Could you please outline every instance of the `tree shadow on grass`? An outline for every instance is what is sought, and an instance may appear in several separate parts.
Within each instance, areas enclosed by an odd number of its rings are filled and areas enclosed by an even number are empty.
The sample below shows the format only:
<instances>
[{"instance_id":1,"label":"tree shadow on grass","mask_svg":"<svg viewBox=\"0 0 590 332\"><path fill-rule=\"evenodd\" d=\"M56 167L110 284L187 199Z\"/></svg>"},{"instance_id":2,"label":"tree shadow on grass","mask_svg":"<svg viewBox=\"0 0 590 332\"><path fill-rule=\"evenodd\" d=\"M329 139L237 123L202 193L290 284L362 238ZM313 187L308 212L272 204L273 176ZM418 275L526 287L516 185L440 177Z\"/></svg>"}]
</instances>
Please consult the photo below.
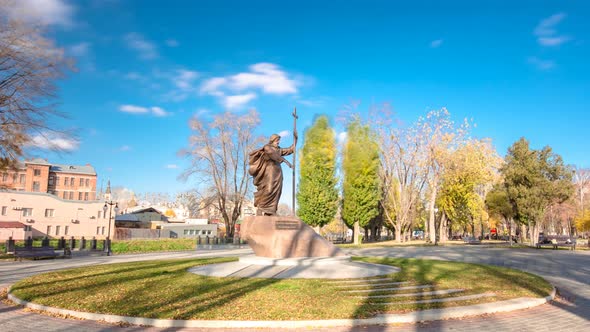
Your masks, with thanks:
<instances>
[{"instance_id":1,"label":"tree shadow on grass","mask_svg":"<svg viewBox=\"0 0 590 332\"><path fill-rule=\"evenodd\" d=\"M58 295L65 295L74 300L69 303L68 309L89 311L108 314L113 313L123 315L153 318L180 319L189 319L202 313L217 308L249 293L279 282L280 279L264 278L220 278L192 275L187 285L187 269L198 264L190 264L190 262L181 261L155 262L141 265L131 264L117 270L103 270L97 273L91 273L84 278L101 279L90 284L85 283L75 286L71 283L80 277L75 275L70 278L37 283L14 288L31 291L43 287L50 287L62 282L67 287L67 291L59 290L43 292L22 299L34 302ZM96 295L100 293L110 298L91 310L78 308L75 303L75 298L84 294ZM151 294L154 289L164 288L168 285L184 285L186 290L175 289L172 297L166 297L166 294ZM120 298L114 299L121 292L123 288L127 288ZM178 264L187 266L178 268ZM167 268L174 272L168 272ZM136 303L133 299L139 299ZM88 305L82 305L85 309ZM162 297L153 297L158 295Z\"/></svg>"},{"instance_id":2,"label":"tree shadow on grass","mask_svg":"<svg viewBox=\"0 0 590 332\"><path fill-rule=\"evenodd\" d=\"M433 285L433 290L440 290L439 283L443 280L452 278L464 273L464 269L459 270L445 269L444 267L445 261L440 261L402 258L398 259L382 258L372 262L380 264L394 265L401 268L401 271L394 275L391 275L393 281L412 281L419 285L428 284ZM539 297L544 297L549 295L546 289L543 288L535 283L516 278L507 271L502 271L501 268L492 267L480 264L472 264L475 268L482 269L483 275L492 275L501 280L500 285L504 282L516 284L518 286L529 290ZM391 305L384 305L376 306L374 301L367 297L361 305L356 309L355 316L359 316L364 313L373 311L384 312L391 309ZM444 309L446 306L442 303L417 303L415 306L417 317L417 321L421 321L421 311L429 309ZM371 331L385 331L391 328L388 326L370 326ZM417 295L411 299L418 301L428 298L430 296ZM372 288L370 295L380 294L379 288ZM443 269L443 272L433 274L434 269ZM443 327L445 321L438 321L437 324ZM349 330L352 331L358 331L358 326ZM464 263L458 262L458 264L471 264L473 263ZM416 324L417 331L420 327ZM444 264L437 267L438 264Z\"/></svg>"},{"instance_id":3,"label":"tree shadow on grass","mask_svg":"<svg viewBox=\"0 0 590 332\"><path fill-rule=\"evenodd\" d=\"M190 259L192 260L168 261L155 261L148 263L144 262L124 263L116 263L116 265L125 265L124 268L112 271L112 266L106 265L97 266L100 272L92 272L92 266L88 266L75 268L76 271L70 271L66 270L57 272L52 272L52 274L62 275L65 273L72 273L71 277L62 278L58 279L40 280L26 284L18 283L14 285L11 291L14 293L20 291L25 292L32 289L37 290L41 287L44 289L55 289L55 291L42 291L37 293L32 299L27 297L28 301L33 301L39 297L50 297L55 295L80 291L88 292L93 289L100 291L103 286L110 286L123 282L138 281L147 277L156 277L164 275L169 272L162 272L157 270L177 267L180 263L194 266L211 263L211 259L198 260ZM77 287L73 287L72 282L90 279L103 278L108 277L101 281L94 282L90 285L83 283ZM151 270L153 269L159 269L148 274L142 274L142 270ZM128 275L130 272L136 275L133 277ZM184 269L175 273L181 273L185 271ZM220 261L218 258L212 262ZM79 275L81 269L83 275ZM53 287L59 284L61 287ZM195 264L189 264L194 261ZM63 290L66 286L67 290Z\"/></svg>"}]
</instances>

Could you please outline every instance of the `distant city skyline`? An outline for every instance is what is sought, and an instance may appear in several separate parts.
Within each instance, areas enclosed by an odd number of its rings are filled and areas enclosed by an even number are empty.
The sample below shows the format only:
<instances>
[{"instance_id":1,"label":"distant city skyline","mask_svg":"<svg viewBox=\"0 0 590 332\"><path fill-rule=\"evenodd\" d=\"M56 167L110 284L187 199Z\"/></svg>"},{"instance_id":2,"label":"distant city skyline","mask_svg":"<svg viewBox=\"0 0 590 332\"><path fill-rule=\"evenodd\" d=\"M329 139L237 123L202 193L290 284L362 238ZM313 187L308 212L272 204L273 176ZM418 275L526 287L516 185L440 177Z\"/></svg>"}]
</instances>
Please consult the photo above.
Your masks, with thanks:
<instances>
[{"instance_id":1,"label":"distant city skyline","mask_svg":"<svg viewBox=\"0 0 590 332\"><path fill-rule=\"evenodd\" d=\"M177 151L188 146L189 119L196 114L206 117L228 110L239 114L255 107L262 121L258 133L267 137L276 132L284 136L282 146L292 143L292 108L298 107L299 147L303 143L304 131L318 114L328 114L339 137L344 136L343 123L336 121L343 108L358 103L357 111L365 115L372 105L388 102L403 121L410 123L433 109L447 108L457 123L468 117L477 125L471 132L477 138L489 137L502 157L510 145L524 136L535 150L550 145L569 165L590 168L587 128L590 123L590 66L587 60L590 55L590 3L583 1L495 1L491 2L439 1L176 1L20 0L10 16L47 24L51 36L77 63L78 70L59 82L59 109L69 117L55 120L57 127L76 130L79 140L53 136L52 141L68 152L56 153L44 149L48 142L38 137L29 157L42 157L53 163L92 165L98 173L97 191L110 179L112 187L123 187L136 193L165 192L170 194L195 188L195 181L183 183L177 179L190 162L177 156ZM285 185L281 202L291 204L291 172L285 167Z\"/></svg>"}]
</instances>

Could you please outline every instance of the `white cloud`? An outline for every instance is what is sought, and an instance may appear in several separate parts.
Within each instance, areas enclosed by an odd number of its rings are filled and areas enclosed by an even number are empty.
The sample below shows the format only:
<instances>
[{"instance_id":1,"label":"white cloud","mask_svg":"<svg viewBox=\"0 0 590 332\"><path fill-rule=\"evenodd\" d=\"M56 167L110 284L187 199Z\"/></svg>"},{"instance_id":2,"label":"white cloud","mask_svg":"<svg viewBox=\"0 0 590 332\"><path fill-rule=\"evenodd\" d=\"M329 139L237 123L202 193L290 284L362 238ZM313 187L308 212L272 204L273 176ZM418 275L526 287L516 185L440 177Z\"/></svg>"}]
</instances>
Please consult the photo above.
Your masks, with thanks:
<instances>
[{"instance_id":1,"label":"white cloud","mask_svg":"<svg viewBox=\"0 0 590 332\"><path fill-rule=\"evenodd\" d=\"M87 55L89 51L90 43L86 42L82 42L77 44L69 46L67 50L68 50L68 53L74 56L78 57L82 57Z\"/></svg>"},{"instance_id":2,"label":"white cloud","mask_svg":"<svg viewBox=\"0 0 590 332\"><path fill-rule=\"evenodd\" d=\"M556 29L556 25L566 18L566 13L557 13L543 20L538 24L534 30L534 34L537 38L538 43L543 46L557 46L562 44L572 39L568 36L560 35Z\"/></svg>"},{"instance_id":3,"label":"white cloud","mask_svg":"<svg viewBox=\"0 0 590 332\"><path fill-rule=\"evenodd\" d=\"M443 43L443 39L439 39L431 41L430 46L432 48L436 48L440 47Z\"/></svg>"},{"instance_id":4,"label":"white cloud","mask_svg":"<svg viewBox=\"0 0 590 332\"><path fill-rule=\"evenodd\" d=\"M528 60L529 63L537 68L537 69L546 71L551 69L555 67L555 65L554 61L550 60L545 60L535 57L529 57Z\"/></svg>"},{"instance_id":5,"label":"white cloud","mask_svg":"<svg viewBox=\"0 0 590 332\"><path fill-rule=\"evenodd\" d=\"M79 146L80 142L77 140L67 136L63 134L47 133L42 133L32 137L31 141L27 145L27 146L45 150L52 150L73 151L77 150Z\"/></svg>"},{"instance_id":6,"label":"white cloud","mask_svg":"<svg viewBox=\"0 0 590 332\"><path fill-rule=\"evenodd\" d=\"M128 145L125 145L121 146L118 150L122 152L126 152L131 150L132 148Z\"/></svg>"},{"instance_id":7,"label":"white cloud","mask_svg":"<svg viewBox=\"0 0 590 332\"><path fill-rule=\"evenodd\" d=\"M170 47L178 47L179 45L178 41L174 39L167 39L165 42L166 45Z\"/></svg>"},{"instance_id":8,"label":"white cloud","mask_svg":"<svg viewBox=\"0 0 590 332\"><path fill-rule=\"evenodd\" d=\"M125 80L126 79L140 81L145 79L142 75L136 72L130 72L124 75Z\"/></svg>"},{"instance_id":9,"label":"white cloud","mask_svg":"<svg viewBox=\"0 0 590 332\"><path fill-rule=\"evenodd\" d=\"M343 144L346 140L347 136L347 132L342 132L337 135L337 140L338 144Z\"/></svg>"},{"instance_id":10,"label":"white cloud","mask_svg":"<svg viewBox=\"0 0 590 332\"><path fill-rule=\"evenodd\" d=\"M223 105L228 109L235 109L241 107L257 97L256 94L252 93L247 93L249 94L237 95L227 96L223 98Z\"/></svg>"},{"instance_id":11,"label":"white cloud","mask_svg":"<svg viewBox=\"0 0 590 332\"><path fill-rule=\"evenodd\" d=\"M287 130L285 130L278 133L278 135L282 138L283 138L287 137L291 135L291 132Z\"/></svg>"},{"instance_id":12,"label":"white cloud","mask_svg":"<svg viewBox=\"0 0 590 332\"><path fill-rule=\"evenodd\" d=\"M180 89L185 90L192 90L193 88L193 83L195 79L199 77L199 73L195 71L193 71L181 69L182 70L178 70L177 74L173 79L174 84Z\"/></svg>"},{"instance_id":13,"label":"white cloud","mask_svg":"<svg viewBox=\"0 0 590 332\"><path fill-rule=\"evenodd\" d=\"M129 48L133 49L139 52L140 58L145 59L154 59L159 56L156 45L151 42L146 40L143 36L137 33L133 32L128 34L124 36L124 40Z\"/></svg>"},{"instance_id":14,"label":"white cloud","mask_svg":"<svg viewBox=\"0 0 590 332\"><path fill-rule=\"evenodd\" d=\"M74 7L70 5L64 0L17 0L8 2L9 6L6 10L9 16L14 19L46 25L59 25L68 27L73 24L72 18L74 11Z\"/></svg>"},{"instance_id":15,"label":"white cloud","mask_svg":"<svg viewBox=\"0 0 590 332\"><path fill-rule=\"evenodd\" d=\"M268 63L257 63L249 67L249 71L222 77L215 77L205 80L201 85L199 90L201 94L214 96L218 97L223 105L229 108L235 108L250 101L256 97L255 91L259 90L266 94L274 94L278 95L291 94L296 94L298 91L297 86L301 84L300 80L291 77L276 64ZM236 92L241 94L236 95Z\"/></svg>"},{"instance_id":16,"label":"white cloud","mask_svg":"<svg viewBox=\"0 0 590 332\"><path fill-rule=\"evenodd\" d=\"M252 88L260 88L263 92L271 94L286 94L297 93L297 85L295 80L289 79L284 71L280 70L277 65L270 63L260 63L250 66L250 72L237 74L231 77L229 83L231 88L240 91Z\"/></svg>"},{"instance_id":17,"label":"white cloud","mask_svg":"<svg viewBox=\"0 0 590 332\"><path fill-rule=\"evenodd\" d=\"M178 169L178 165L174 164L168 164L164 167L167 169Z\"/></svg>"},{"instance_id":18,"label":"white cloud","mask_svg":"<svg viewBox=\"0 0 590 332\"><path fill-rule=\"evenodd\" d=\"M121 111L127 113L139 114L146 113L149 111L146 107L137 106L133 105L123 105L119 107L120 112Z\"/></svg>"},{"instance_id":19,"label":"white cloud","mask_svg":"<svg viewBox=\"0 0 590 332\"><path fill-rule=\"evenodd\" d=\"M570 38L566 36L560 36L556 37L539 37L538 40L539 44L543 46L557 46L562 44L570 40Z\"/></svg>"},{"instance_id":20,"label":"white cloud","mask_svg":"<svg viewBox=\"0 0 590 332\"><path fill-rule=\"evenodd\" d=\"M167 113L163 108L157 106L147 107L132 105L123 105L118 108L122 112L134 114L145 114L150 113L158 117L163 117L169 115L168 111Z\"/></svg>"},{"instance_id":21,"label":"white cloud","mask_svg":"<svg viewBox=\"0 0 590 332\"><path fill-rule=\"evenodd\" d=\"M159 107L151 107L152 114L153 114L158 117L163 117L168 115L170 114L163 109Z\"/></svg>"},{"instance_id":22,"label":"white cloud","mask_svg":"<svg viewBox=\"0 0 590 332\"><path fill-rule=\"evenodd\" d=\"M226 84L227 80L226 78L222 77L216 77L209 79L204 81L204 82L201 86L200 90L201 94L207 94L220 97L224 95L224 93L220 90L222 86Z\"/></svg>"}]
</instances>

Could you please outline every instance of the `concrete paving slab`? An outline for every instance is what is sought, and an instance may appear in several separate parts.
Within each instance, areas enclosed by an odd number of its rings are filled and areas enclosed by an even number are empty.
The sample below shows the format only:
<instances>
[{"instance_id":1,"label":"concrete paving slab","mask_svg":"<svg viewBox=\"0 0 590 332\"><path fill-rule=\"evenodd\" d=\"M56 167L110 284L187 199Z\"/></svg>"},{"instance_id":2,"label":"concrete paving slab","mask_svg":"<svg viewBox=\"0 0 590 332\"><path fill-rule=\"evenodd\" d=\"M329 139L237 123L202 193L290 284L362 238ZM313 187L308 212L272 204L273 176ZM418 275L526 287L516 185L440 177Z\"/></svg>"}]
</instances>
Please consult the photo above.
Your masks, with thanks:
<instances>
[{"instance_id":1,"label":"concrete paving slab","mask_svg":"<svg viewBox=\"0 0 590 332\"><path fill-rule=\"evenodd\" d=\"M278 275L286 270L291 269L291 266L284 266L276 265L278 266L270 265L265 266L255 265L250 265L245 268L234 273L229 275L230 277L253 278L274 278Z\"/></svg>"},{"instance_id":2,"label":"concrete paving slab","mask_svg":"<svg viewBox=\"0 0 590 332\"><path fill-rule=\"evenodd\" d=\"M483 294L478 294L461 296L444 298L436 299L418 300L414 301L407 301L399 302L383 303L384 304L416 304L437 303L450 302L463 301L482 298L487 297L492 297L496 295L493 293L481 293Z\"/></svg>"},{"instance_id":3,"label":"concrete paving slab","mask_svg":"<svg viewBox=\"0 0 590 332\"><path fill-rule=\"evenodd\" d=\"M462 289L448 289L450 290L429 291L425 292L405 293L400 294L378 295L372 295L364 297L360 296L356 297L363 298L368 298L372 299L381 298L390 298L403 297L420 296L443 295L445 295L465 291Z\"/></svg>"},{"instance_id":4,"label":"concrete paving slab","mask_svg":"<svg viewBox=\"0 0 590 332\"><path fill-rule=\"evenodd\" d=\"M377 292L396 291L403 290L422 289L431 288L434 286L432 285L418 285L414 286L397 287L391 288L379 288L356 290L346 290L341 292L350 293L364 293Z\"/></svg>"}]
</instances>

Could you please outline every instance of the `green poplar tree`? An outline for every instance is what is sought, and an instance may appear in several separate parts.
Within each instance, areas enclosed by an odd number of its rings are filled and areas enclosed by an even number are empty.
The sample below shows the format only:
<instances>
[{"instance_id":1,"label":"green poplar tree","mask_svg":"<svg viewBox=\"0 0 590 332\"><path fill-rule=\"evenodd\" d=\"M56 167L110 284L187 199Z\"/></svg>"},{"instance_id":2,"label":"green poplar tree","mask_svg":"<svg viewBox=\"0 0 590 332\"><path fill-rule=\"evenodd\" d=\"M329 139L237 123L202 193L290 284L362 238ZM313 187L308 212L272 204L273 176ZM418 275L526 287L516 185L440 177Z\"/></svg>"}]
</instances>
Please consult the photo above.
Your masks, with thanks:
<instances>
[{"instance_id":1,"label":"green poplar tree","mask_svg":"<svg viewBox=\"0 0 590 332\"><path fill-rule=\"evenodd\" d=\"M306 223L312 226L324 226L333 220L336 214L338 207L338 198L336 170L336 147L335 134L329 123L328 117L323 115L316 118L314 124L305 133L303 146L300 156L300 177L297 195L298 208L297 215Z\"/></svg>"},{"instance_id":2,"label":"green poplar tree","mask_svg":"<svg viewBox=\"0 0 590 332\"><path fill-rule=\"evenodd\" d=\"M380 163L378 146L375 139L372 135L370 129L367 125L363 125L358 117L350 122L347 129L347 141L344 148L342 164L344 176L342 187L343 191L342 214L344 221L350 228L356 224L361 227L367 226L371 220L379 215L379 204L381 196L381 192L379 186L379 167ZM356 233L359 227L354 227L355 231L355 243L358 236Z\"/></svg>"}]
</instances>

